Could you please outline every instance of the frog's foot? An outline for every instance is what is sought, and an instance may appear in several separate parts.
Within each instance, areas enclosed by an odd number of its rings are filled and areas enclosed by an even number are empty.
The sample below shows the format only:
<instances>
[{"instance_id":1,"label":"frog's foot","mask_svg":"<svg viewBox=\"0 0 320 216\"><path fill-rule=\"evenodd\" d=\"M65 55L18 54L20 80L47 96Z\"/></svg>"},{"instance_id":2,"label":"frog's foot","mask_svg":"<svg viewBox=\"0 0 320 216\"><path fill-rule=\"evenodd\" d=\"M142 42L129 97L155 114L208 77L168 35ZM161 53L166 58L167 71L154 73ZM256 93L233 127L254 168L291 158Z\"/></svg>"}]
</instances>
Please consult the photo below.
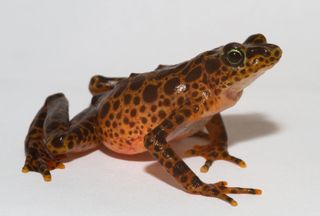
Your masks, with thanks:
<instances>
[{"instance_id":1,"label":"frog's foot","mask_svg":"<svg viewBox=\"0 0 320 216\"><path fill-rule=\"evenodd\" d=\"M42 154L38 151L34 150L34 151L29 152L26 157L25 163L22 169L22 172L25 173L32 171L38 172L43 176L44 180L48 182L51 181L51 176L50 171L56 169L56 168L63 169L64 169L64 164L58 161L56 161L47 155L46 154Z\"/></svg>"},{"instance_id":2,"label":"frog's foot","mask_svg":"<svg viewBox=\"0 0 320 216\"><path fill-rule=\"evenodd\" d=\"M219 160L225 160L235 164L243 168L247 167L246 166L246 163L242 160L229 154L227 150L226 149L222 147L210 144L208 145L201 146L197 145L192 148L184 153L188 156L201 156L205 158L206 160L204 164L200 169L201 172L207 172L211 166L214 161Z\"/></svg>"},{"instance_id":3,"label":"frog's foot","mask_svg":"<svg viewBox=\"0 0 320 216\"><path fill-rule=\"evenodd\" d=\"M227 187L227 183L223 181L221 181L214 184L204 184L197 188L195 192L194 193L202 195L211 197L215 197L222 200L227 202L231 205L233 206L237 206L237 202L226 194L246 194L259 195L263 192L259 189L248 188L232 187Z\"/></svg>"}]
</instances>

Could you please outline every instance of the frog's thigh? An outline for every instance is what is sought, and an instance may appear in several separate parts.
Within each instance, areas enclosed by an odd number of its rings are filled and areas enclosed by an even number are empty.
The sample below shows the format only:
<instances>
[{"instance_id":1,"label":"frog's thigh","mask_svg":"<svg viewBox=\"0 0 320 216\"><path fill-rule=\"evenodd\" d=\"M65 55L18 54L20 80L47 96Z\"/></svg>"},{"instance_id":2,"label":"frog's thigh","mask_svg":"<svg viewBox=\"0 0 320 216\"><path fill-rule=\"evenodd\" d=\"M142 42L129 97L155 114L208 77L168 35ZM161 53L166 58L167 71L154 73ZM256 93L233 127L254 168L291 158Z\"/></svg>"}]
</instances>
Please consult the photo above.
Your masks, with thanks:
<instances>
[{"instance_id":1,"label":"frog's thigh","mask_svg":"<svg viewBox=\"0 0 320 216\"><path fill-rule=\"evenodd\" d=\"M210 142L208 145L200 146L198 145L187 151L186 154L189 156L203 156L206 160L205 164L201 167L200 172L207 172L214 161L219 160L225 160L236 164L242 167L247 167L244 161L229 154L228 150L227 139L227 133L220 113L213 116L210 121L206 124L206 128L208 132Z\"/></svg>"},{"instance_id":2,"label":"frog's thigh","mask_svg":"<svg viewBox=\"0 0 320 216\"><path fill-rule=\"evenodd\" d=\"M226 182L219 182L215 184L206 184L201 181L195 174L185 163L174 151L171 147L166 141L168 134L173 131L182 123L187 120L189 116L190 110L186 111L186 109L184 108L173 113L158 126L145 136L144 144L146 148L158 161L166 170L169 174L173 176L188 192L196 194L200 194L205 196L216 197L225 201L229 203L234 206L238 203L225 194L232 193L260 194L262 192L260 190L247 188L232 188L226 187Z\"/></svg>"},{"instance_id":3,"label":"frog's thigh","mask_svg":"<svg viewBox=\"0 0 320 216\"><path fill-rule=\"evenodd\" d=\"M60 93L47 97L45 103L31 125L25 142L26 156L26 161L23 170L25 173L29 170L39 172L44 176L45 180L50 180L51 178L49 171L58 167L62 167L61 163L61 159L70 153L76 153L89 150L96 147L96 137L94 128L95 120L93 111L88 108L81 113L70 122L68 114L68 102L64 95Z\"/></svg>"}]
</instances>

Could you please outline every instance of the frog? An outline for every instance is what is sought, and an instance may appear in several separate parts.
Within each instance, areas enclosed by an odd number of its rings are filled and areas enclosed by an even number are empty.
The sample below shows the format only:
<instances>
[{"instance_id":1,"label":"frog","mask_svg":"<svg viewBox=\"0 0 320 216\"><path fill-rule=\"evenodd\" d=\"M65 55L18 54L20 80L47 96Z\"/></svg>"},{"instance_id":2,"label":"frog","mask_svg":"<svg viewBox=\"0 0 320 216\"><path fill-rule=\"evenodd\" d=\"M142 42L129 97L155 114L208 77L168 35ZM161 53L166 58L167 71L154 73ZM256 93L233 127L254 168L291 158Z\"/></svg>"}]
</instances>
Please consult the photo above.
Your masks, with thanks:
<instances>
[{"instance_id":1,"label":"frog","mask_svg":"<svg viewBox=\"0 0 320 216\"><path fill-rule=\"evenodd\" d=\"M200 172L207 172L213 163L218 160L225 160L241 167L246 167L246 163L241 159L230 154L228 150L228 138L221 112L235 105L242 95L245 88L279 61L283 53L279 46L269 43L263 34L258 33L248 37L243 43L232 42L201 53L189 60L173 65L160 65L152 71L141 73L133 73L126 77L105 77L97 74L90 79L89 87L92 97L90 105L70 120L68 109L68 101L62 92L48 96L31 123L25 141L25 152L26 158L22 171L26 173L32 171L40 173L46 181L51 181L51 171L58 168L64 168L64 164L70 156L93 150L100 146L104 146L116 153L127 155L135 155L147 151L181 187L188 193L210 197L214 197L227 202L232 206L236 206L237 202L228 195L233 194L243 194L260 195L263 191L253 188L229 187L226 181L219 181L215 183L207 183L201 180L190 168L172 147L172 142L194 136L206 138L209 142L205 145L195 145L190 149L186 151L186 156L199 156L205 158L205 163L200 167Z\"/></svg>"}]
</instances>

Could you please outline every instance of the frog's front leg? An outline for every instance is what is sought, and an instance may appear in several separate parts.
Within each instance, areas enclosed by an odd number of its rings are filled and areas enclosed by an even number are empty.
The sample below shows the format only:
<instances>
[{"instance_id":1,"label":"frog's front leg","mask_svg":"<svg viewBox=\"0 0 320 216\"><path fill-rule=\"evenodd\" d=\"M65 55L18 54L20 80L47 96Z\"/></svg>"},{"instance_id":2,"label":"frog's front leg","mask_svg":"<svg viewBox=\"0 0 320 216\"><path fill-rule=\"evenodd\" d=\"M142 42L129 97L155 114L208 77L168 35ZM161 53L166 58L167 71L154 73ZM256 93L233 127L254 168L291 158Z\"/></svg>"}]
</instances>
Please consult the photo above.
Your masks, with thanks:
<instances>
[{"instance_id":1,"label":"frog's front leg","mask_svg":"<svg viewBox=\"0 0 320 216\"><path fill-rule=\"evenodd\" d=\"M214 161L219 160L225 160L233 163L243 168L246 167L246 163L242 160L229 154L228 150L227 141L227 134L220 112L212 117L210 121L206 124L206 128L208 132L210 143L207 145L201 146L197 145L192 148L186 152L186 155L191 156L203 156L206 160L205 164L201 167L200 172L207 172L210 167Z\"/></svg>"},{"instance_id":2,"label":"frog's front leg","mask_svg":"<svg viewBox=\"0 0 320 216\"><path fill-rule=\"evenodd\" d=\"M169 133L173 131L181 124L187 120L190 115L190 110L183 109L178 111L171 115L166 119L158 126L145 136L144 142L145 146L148 150L168 172L171 175L184 187L186 191L194 194L198 194L211 197L215 197L225 201L229 203L233 206L237 206L237 202L228 196L227 194L261 194L261 191L257 189L247 188L231 187L227 187L225 182L218 182L214 184L207 184L201 181L189 167L185 163L174 151L167 142L166 139Z\"/></svg>"},{"instance_id":3,"label":"frog's front leg","mask_svg":"<svg viewBox=\"0 0 320 216\"><path fill-rule=\"evenodd\" d=\"M96 147L98 143L98 138L96 125L95 110L92 106L88 108L69 121L68 110L68 103L63 94L59 93L48 97L31 124L25 140L25 148L26 158L25 163L22 169L23 172L33 171L41 173L43 176L45 181L50 181L51 179L50 170L57 168L64 168L62 161L70 154L82 152Z\"/></svg>"}]
</instances>

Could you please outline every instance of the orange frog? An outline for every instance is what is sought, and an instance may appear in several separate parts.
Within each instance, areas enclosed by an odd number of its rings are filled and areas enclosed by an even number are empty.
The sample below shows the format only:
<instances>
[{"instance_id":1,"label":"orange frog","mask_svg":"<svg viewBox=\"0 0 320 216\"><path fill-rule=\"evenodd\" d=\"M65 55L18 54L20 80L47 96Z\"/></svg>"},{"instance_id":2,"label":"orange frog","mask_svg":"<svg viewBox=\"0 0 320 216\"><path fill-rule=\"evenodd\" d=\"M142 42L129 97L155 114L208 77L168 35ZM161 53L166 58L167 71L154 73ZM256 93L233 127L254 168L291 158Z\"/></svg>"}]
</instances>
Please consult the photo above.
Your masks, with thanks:
<instances>
[{"instance_id":1,"label":"orange frog","mask_svg":"<svg viewBox=\"0 0 320 216\"><path fill-rule=\"evenodd\" d=\"M209 145L195 147L187 151L187 155L202 156L207 160L201 168L201 172L206 172L215 160L225 160L243 167L247 166L244 161L229 154L227 146L227 136L220 112L234 105L240 98L244 88L279 61L282 53L281 49L277 46L266 42L266 38L261 34L251 35L244 43L231 43L202 53L190 60L174 65L159 65L154 71L138 74L132 74L127 78L108 78L100 76L94 76L89 84L89 88L93 96L90 106L70 120L68 113L68 102L64 95L60 93L49 96L32 122L25 141L26 160L22 172L35 171L41 173L46 181L51 181L50 170L64 167L63 163L70 155L91 150L102 144L116 153L132 155L148 151L161 165L189 193L218 198L236 206L237 202L226 194L262 194L259 189L232 187L227 187L227 183L222 181L212 184L201 181L197 176L175 152L170 145L171 141L195 135L203 135L202 129L206 128L208 132L207 137L210 141Z\"/></svg>"}]
</instances>

